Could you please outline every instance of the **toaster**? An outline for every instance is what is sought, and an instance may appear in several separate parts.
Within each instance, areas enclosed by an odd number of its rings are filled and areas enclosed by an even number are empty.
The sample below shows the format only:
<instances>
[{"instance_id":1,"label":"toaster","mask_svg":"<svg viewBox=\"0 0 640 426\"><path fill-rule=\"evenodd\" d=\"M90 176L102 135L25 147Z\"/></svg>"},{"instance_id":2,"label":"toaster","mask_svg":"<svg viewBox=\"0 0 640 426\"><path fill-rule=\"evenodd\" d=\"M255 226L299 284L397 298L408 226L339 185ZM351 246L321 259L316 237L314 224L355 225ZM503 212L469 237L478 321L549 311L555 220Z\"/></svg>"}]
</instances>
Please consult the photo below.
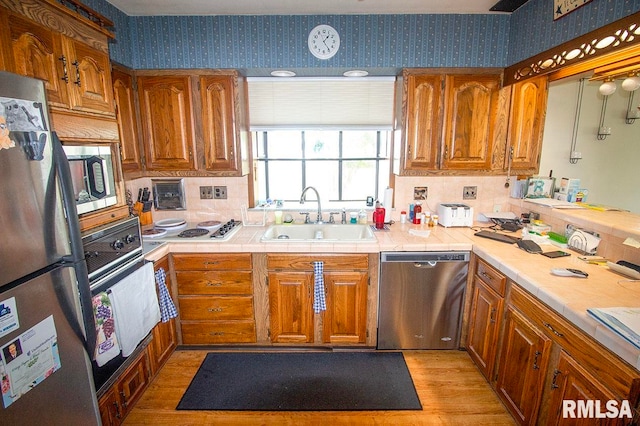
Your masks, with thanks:
<instances>
[{"instance_id":1,"label":"toaster","mask_svg":"<svg viewBox=\"0 0 640 426\"><path fill-rule=\"evenodd\" d=\"M469 227L473 226L473 208L465 204L449 203L443 203L438 205L439 224L445 227Z\"/></svg>"}]
</instances>

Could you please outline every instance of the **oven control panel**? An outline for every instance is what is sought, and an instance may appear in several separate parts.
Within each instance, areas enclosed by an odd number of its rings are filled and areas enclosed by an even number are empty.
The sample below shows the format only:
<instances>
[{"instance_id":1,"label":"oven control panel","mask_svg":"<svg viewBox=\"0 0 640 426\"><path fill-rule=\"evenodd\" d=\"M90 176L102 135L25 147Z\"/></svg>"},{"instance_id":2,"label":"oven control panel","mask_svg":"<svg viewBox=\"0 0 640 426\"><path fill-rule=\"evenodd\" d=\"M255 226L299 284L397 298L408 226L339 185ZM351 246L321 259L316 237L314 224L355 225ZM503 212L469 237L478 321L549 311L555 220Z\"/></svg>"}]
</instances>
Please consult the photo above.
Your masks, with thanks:
<instances>
[{"instance_id":1,"label":"oven control panel","mask_svg":"<svg viewBox=\"0 0 640 426\"><path fill-rule=\"evenodd\" d=\"M92 230L83 235L82 239L84 252L89 274L90 281L100 271L103 275L106 270L114 269L135 257L142 255L142 243L138 218L134 217L98 228Z\"/></svg>"}]
</instances>

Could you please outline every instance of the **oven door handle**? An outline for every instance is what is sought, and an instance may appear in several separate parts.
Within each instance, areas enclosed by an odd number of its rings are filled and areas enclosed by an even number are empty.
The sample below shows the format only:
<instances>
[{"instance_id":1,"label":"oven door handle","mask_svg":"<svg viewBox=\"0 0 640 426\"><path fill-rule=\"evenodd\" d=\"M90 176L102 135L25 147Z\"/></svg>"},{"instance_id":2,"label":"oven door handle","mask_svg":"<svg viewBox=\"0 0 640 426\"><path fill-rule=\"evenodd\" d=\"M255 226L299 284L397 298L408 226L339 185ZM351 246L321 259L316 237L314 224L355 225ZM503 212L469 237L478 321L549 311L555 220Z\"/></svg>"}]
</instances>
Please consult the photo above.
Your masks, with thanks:
<instances>
[{"instance_id":1,"label":"oven door handle","mask_svg":"<svg viewBox=\"0 0 640 426\"><path fill-rule=\"evenodd\" d=\"M53 158L62 193L62 200L67 217L68 230L70 239L71 255L63 257L63 261L74 268L78 286L78 294L81 306L81 312L84 328L84 336L80 336L84 341L85 348L91 360L93 358L97 336L93 312L87 265L84 258L84 252L74 193L69 163L61 143L56 133L52 131L52 140Z\"/></svg>"}]
</instances>

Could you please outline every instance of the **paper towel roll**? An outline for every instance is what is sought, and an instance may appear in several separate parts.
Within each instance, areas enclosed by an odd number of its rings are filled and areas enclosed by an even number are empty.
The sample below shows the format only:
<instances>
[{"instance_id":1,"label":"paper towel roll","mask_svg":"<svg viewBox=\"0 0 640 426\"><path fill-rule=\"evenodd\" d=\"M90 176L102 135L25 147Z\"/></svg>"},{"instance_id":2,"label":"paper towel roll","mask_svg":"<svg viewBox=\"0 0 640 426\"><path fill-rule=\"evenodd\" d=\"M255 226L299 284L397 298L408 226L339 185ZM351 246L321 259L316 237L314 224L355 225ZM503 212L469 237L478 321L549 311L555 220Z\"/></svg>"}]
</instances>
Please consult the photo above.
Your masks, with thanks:
<instances>
[{"instance_id":1,"label":"paper towel roll","mask_svg":"<svg viewBox=\"0 0 640 426\"><path fill-rule=\"evenodd\" d=\"M385 189L383 201L383 206L385 209L385 215L384 222L386 223L390 223L391 219L391 214L393 199L393 189L389 187Z\"/></svg>"}]
</instances>

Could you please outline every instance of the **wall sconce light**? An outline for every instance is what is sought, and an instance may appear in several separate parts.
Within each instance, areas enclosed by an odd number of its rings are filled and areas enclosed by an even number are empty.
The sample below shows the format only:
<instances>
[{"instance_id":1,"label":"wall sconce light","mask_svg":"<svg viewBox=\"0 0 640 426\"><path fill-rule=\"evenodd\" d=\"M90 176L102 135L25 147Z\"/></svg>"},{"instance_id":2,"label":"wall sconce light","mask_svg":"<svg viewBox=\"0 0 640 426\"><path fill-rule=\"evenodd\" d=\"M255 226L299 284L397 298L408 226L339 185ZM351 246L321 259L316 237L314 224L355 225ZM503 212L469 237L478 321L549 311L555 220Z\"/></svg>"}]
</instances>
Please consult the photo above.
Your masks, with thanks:
<instances>
[{"instance_id":1,"label":"wall sconce light","mask_svg":"<svg viewBox=\"0 0 640 426\"><path fill-rule=\"evenodd\" d=\"M616 91L616 85L614 81L612 80L607 80L600 85L599 89L598 89L600 94L606 97L612 94Z\"/></svg>"},{"instance_id":2,"label":"wall sconce light","mask_svg":"<svg viewBox=\"0 0 640 426\"><path fill-rule=\"evenodd\" d=\"M623 89L627 91L632 92L639 89L640 87L640 77L636 75L631 75L624 80L623 81L621 85Z\"/></svg>"}]
</instances>

